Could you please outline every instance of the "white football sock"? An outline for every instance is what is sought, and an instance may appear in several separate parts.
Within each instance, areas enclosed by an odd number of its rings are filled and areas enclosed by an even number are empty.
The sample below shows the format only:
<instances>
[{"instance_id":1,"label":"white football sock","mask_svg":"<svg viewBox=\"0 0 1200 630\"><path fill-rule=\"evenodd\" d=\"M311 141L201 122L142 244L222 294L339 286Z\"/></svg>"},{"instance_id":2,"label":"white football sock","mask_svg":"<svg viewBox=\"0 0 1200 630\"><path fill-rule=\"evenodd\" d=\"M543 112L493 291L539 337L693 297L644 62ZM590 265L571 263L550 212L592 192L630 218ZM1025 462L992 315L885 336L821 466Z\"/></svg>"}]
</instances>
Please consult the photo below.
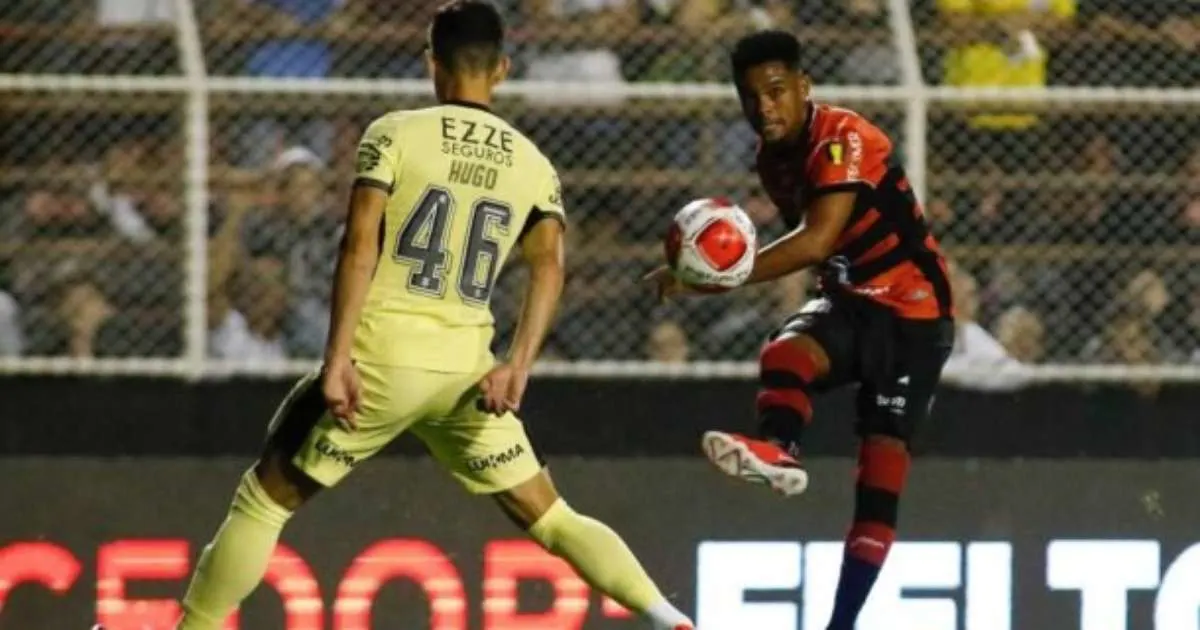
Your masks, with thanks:
<instances>
[{"instance_id":1,"label":"white football sock","mask_svg":"<svg viewBox=\"0 0 1200 630\"><path fill-rule=\"evenodd\" d=\"M650 606L644 613L644 617L650 621L654 630L674 630L679 626L685 624L690 628L693 624L689 618L664 599Z\"/></svg>"}]
</instances>

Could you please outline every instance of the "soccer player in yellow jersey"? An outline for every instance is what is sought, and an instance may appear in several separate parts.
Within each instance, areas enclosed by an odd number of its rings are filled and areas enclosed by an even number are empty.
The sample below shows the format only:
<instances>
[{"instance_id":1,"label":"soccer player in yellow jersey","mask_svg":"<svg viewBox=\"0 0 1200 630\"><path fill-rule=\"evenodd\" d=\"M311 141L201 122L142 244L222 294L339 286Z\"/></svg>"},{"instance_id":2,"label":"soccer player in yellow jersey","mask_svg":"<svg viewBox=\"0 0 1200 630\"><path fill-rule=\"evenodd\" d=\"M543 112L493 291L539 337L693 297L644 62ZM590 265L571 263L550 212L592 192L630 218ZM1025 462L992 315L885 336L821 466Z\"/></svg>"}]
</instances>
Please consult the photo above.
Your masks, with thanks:
<instances>
[{"instance_id":1,"label":"soccer player in yellow jersey","mask_svg":"<svg viewBox=\"0 0 1200 630\"><path fill-rule=\"evenodd\" d=\"M562 290L564 213L556 170L531 141L488 109L493 89L510 67L503 53L504 24L495 8L484 0L457 0L440 9L430 26L428 57L439 107L390 113L370 124L361 141L346 234L337 266L331 329L322 371L301 380L276 411L262 457L242 478L226 520L201 557L183 603L180 630L214 630L260 582L281 531L293 512L322 488L331 487L406 429L424 441L436 459L472 493L489 495L543 547L568 561L585 580L662 630L691 630L693 623L666 600L619 536L604 524L575 512L557 493L516 416L535 357L550 326ZM494 331L488 302L500 267L515 246L531 268L524 308L508 357L497 363L488 350Z\"/></svg>"}]
</instances>

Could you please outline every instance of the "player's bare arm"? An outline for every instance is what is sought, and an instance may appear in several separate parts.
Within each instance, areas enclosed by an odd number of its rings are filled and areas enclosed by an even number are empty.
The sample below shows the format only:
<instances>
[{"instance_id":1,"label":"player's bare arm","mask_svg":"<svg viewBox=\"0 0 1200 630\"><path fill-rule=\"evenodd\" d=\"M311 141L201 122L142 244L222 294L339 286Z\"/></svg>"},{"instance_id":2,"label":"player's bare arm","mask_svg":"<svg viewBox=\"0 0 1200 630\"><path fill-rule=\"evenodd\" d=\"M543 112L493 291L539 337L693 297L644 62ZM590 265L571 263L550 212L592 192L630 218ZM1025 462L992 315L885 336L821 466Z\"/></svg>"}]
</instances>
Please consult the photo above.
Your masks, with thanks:
<instances>
[{"instance_id":1,"label":"player's bare arm","mask_svg":"<svg viewBox=\"0 0 1200 630\"><path fill-rule=\"evenodd\" d=\"M386 192L378 187L359 183L353 188L347 224L338 258L333 288L331 316L331 328L324 357L323 394L332 414L344 423L352 426L354 412L358 403L359 386L358 375L351 362L351 351L355 333L379 254L379 231L388 196Z\"/></svg>"},{"instance_id":2,"label":"player's bare arm","mask_svg":"<svg viewBox=\"0 0 1200 630\"><path fill-rule=\"evenodd\" d=\"M552 323L563 288L565 275L563 225L557 220L542 218L527 233L522 243L522 255L530 270L530 277L525 296L523 308L507 361L490 371L480 383L485 409L496 414L518 409L527 383L529 373Z\"/></svg>"},{"instance_id":3,"label":"player's bare arm","mask_svg":"<svg viewBox=\"0 0 1200 630\"><path fill-rule=\"evenodd\" d=\"M820 196L809 208L804 226L778 239L759 250L756 256L753 270L744 285L766 282L778 279L820 263L830 256L853 211L856 195L852 192L837 192ZM654 269L642 279L655 286L660 300L684 294L696 293L695 289L682 282L673 274L668 266L664 265Z\"/></svg>"},{"instance_id":4,"label":"player's bare arm","mask_svg":"<svg viewBox=\"0 0 1200 630\"><path fill-rule=\"evenodd\" d=\"M561 296L565 275L564 232L562 224L557 220L540 219L526 236L522 244L522 256L530 268L530 280L521 317L508 361L515 366L527 369L532 365L548 332Z\"/></svg>"},{"instance_id":5,"label":"player's bare arm","mask_svg":"<svg viewBox=\"0 0 1200 630\"><path fill-rule=\"evenodd\" d=\"M753 270L744 284L753 284L774 280L817 264L825 260L833 253L837 241L846 226L854 207L856 195L852 192L837 192L821 196L813 203L807 213L804 226L780 238L758 251Z\"/></svg>"}]
</instances>

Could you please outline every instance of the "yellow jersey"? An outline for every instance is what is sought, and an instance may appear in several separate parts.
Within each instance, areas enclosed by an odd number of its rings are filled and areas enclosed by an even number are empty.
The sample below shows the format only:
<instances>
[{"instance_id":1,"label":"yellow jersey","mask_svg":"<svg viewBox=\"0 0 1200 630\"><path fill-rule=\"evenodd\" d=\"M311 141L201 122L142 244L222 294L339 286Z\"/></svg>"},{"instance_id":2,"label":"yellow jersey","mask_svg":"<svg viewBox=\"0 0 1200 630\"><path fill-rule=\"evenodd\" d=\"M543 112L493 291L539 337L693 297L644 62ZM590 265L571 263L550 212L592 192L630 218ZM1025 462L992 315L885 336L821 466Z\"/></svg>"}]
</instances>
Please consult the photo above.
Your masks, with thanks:
<instances>
[{"instance_id":1,"label":"yellow jersey","mask_svg":"<svg viewBox=\"0 0 1200 630\"><path fill-rule=\"evenodd\" d=\"M1049 12L1060 18L1070 18L1076 15L1078 0L937 0L938 9L943 12L950 13L974 13L979 15L996 16L1008 14L1023 13Z\"/></svg>"},{"instance_id":2,"label":"yellow jersey","mask_svg":"<svg viewBox=\"0 0 1200 630\"><path fill-rule=\"evenodd\" d=\"M1048 58L1044 50L1032 55L1015 56L1006 48L1011 48L1011 43L980 41L948 50L944 60L944 80L947 85L965 87L1042 87L1046 86ZM1077 0L937 0L938 9L945 14L969 14L989 18L1011 15L1047 13L1061 20L1069 20L1076 16ZM1037 124L1037 115L1022 113L986 113L970 117L971 126L979 129L1008 130L1025 129Z\"/></svg>"},{"instance_id":3,"label":"yellow jersey","mask_svg":"<svg viewBox=\"0 0 1200 630\"><path fill-rule=\"evenodd\" d=\"M356 332L352 358L363 363L411 367L443 372L476 372L490 367L494 322L489 303L496 277L526 228L546 216L565 221L559 180L552 164L531 140L480 104L451 102L430 108L392 112L374 121L363 134L357 153L357 185L375 186L389 192L381 233L381 254Z\"/></svg>"}]
</instances>

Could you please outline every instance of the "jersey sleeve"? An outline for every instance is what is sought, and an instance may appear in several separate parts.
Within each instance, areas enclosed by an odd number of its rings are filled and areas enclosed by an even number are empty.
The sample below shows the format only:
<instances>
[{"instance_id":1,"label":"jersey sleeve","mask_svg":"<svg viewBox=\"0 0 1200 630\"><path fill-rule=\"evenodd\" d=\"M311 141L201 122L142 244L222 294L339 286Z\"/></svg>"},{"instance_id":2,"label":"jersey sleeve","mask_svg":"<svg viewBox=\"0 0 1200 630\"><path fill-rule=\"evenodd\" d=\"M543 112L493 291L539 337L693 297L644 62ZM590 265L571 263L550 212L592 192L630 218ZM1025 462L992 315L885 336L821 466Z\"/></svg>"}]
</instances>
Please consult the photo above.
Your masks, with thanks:
<instances>
[{"instance_id":1,"label":"jersey sleeve","mask_svg":"<svg viewBox=\"0 0 1200 630\"><path fill-rule=\"evenodd\" d=\"M399 145L397 141L397 122L390 118L380 118L373 122L364 133L358 145L356 163L356 185L363 185L377 187L390 193L395 187L397 175Z\"/></svg>"},{"instance_id":2,"label":"jersey sleeve","mask_svg":"<svg viewBox=\"0 0 1200 630\"><path fill-rule=\"evenodd\" d=\"M557 172L553 167L549 167L546 178L543 183L543 188L542 192L539 196L539 200L534 207L544 213L556 215L561 219L565 219L565 210L562 195L562 188L560 179Z\"/></svg>"},{"instance_id":3,"label":"jersey sleeve","mask_svg":"<svg viewBox=\"0 0 1200 630\"><path fill-rule=\"evenodd\" d=\"M547 175L544 179L539 193L522 230L521 238L541 220L549 218L557 220L565 226L566 222L564 205L562 197L562 186L556 170L551 165L547 170Z\"/></svg>"},{"instance_id":4,"label":"jersey sleeve","mask_svg":"<svg viewBox=\"0 0 1200 630\"><path fill-rule=\"evenodd\" d=\"M850 191L862 186L874 187L887 172L887 162L891 149L891 144L883 133L866 125L849 123L819 142L809 160L809 177L813 190L819 194Z\"/></svg>"}]
</instances>

